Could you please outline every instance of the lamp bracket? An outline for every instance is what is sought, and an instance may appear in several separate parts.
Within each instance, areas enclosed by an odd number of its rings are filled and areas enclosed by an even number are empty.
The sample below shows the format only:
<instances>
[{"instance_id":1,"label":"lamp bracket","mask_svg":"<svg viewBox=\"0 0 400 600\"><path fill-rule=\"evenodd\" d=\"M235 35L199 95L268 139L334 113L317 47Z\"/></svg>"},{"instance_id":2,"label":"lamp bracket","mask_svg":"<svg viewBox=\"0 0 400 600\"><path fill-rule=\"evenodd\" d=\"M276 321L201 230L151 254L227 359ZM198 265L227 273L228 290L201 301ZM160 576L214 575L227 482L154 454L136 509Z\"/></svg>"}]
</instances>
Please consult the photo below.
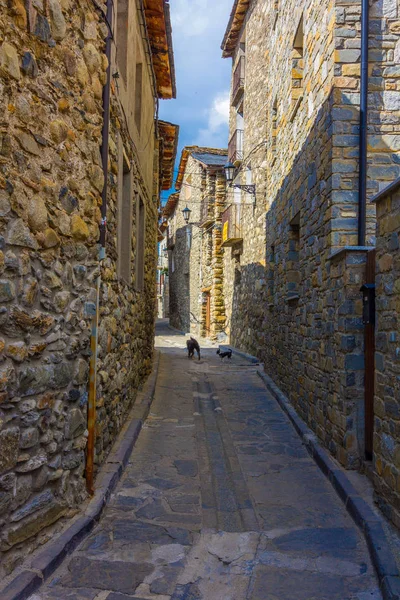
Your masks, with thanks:
<instances>
[{"instance_id":1,"label":"lamp bracket","mask_svg":"<svg viewBox=\"0 0 400 600\"><path fill-rule=\"evenodd\" d=\"M245 185L247 184L241 184L231 183L230 186L231 187L238 189L244 190L247 193L254 195L254 198L256 195L256 188L255 184L251 184Z\"/></svg>"}]
</instances>

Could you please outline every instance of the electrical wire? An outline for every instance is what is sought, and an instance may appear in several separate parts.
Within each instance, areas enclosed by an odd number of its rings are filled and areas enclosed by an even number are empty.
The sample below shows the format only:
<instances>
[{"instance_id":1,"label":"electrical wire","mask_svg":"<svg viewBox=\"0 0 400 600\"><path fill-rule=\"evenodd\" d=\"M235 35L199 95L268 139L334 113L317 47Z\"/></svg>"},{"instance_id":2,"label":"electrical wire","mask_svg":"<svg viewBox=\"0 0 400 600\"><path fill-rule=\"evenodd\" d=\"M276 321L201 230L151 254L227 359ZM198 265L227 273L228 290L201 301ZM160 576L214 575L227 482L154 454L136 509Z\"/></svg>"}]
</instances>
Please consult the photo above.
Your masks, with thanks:
<instances>
[{"instance_id":1,"label":"electrical wire","mask_svg":"<svg viewBox=\"0 0 400 600\"><path fill-rule=\"evenodd\" d=\"M194 185L183 181L181 185L190 188L202 191L204 191L204 188L199 186ZM265 170L265 167L261 165L250 168L252 173L253 173L259 170ZM238 174L244 170L240 168L237 172L235 176L235 178L237 178ZM200 173L196 172L192 172L191 174L197 175ZM169 195L172 195L178 192L174 191Z\"/></svg>"},{"instance_id":2,"label":"electrical wire","mask_svg":"<svg viewBox=\"0 0 400 600\"><path fill-rule=\"evenodd\" d=\"M241 164L236 171L235 178L239 175L238 174L244 171L245 167L247 167L247 162L254 152L255 152L263 146L269 142L267 140L263 140L263 141L257 144L246 156L241 162ZM201 175L198 170L194 172L185 171L183 175ZM265 168L261 166L251 167L251 171L254 171L258 169ZM202 189L197 186L192 186L186 182L182 182L182 184L187 186L196 187L196 189ZM180 171L179 168L174 168L172 173L179 174ZM215 155L218 156L220 155Z\"/></svg>"}]
</instances>

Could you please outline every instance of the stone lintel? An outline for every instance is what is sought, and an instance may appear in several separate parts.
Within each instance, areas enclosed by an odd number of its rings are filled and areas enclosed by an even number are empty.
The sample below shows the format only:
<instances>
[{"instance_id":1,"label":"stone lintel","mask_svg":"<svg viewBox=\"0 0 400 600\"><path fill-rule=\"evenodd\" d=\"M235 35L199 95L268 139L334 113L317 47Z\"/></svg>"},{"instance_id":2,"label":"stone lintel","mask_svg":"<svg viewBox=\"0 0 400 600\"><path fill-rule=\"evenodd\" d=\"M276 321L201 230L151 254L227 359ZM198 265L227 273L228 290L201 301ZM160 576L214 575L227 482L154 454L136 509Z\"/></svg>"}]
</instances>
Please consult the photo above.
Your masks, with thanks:
<instances>
[{"instance_id":1,"label":"stone lintel","mask_svg":"<svg viewBox=\"0 0 400 600\"><path fill-rule=\"evenodd\" d=\"M345 246L336 250L335 250L329 255L328 260L340 260L345 257L348 253L354 252L358 253L367 252L375 248L372 246Z\"/></svg>"},{"instance_id":2,"label":"stone lintel","mask_svg":"<svg viewBox=\"0 0 400 600\"><path fill-rule=\"evenodd\" d=\"M400 177L387 186L377 194L371 199L371 202L377 203L378 202L399 189L400 187Z\"/></svg>"}]
</instances>

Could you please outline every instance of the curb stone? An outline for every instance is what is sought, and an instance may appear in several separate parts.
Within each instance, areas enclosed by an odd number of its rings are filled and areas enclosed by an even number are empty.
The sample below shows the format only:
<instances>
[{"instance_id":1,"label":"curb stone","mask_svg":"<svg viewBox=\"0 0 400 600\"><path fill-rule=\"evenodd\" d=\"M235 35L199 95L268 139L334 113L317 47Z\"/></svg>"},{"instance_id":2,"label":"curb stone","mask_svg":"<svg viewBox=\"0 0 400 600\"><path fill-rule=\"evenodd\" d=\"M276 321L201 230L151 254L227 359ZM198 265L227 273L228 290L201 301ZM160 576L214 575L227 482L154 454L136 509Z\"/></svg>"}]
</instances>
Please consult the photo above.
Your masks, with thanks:
<instances>
[{"instance_id":1,"label":"curb stone","mask_svg":"<svg viewBox=\"0 0 400 600\"><path fill-rule=\"evenodd\" d=\"M149 413L155 390L159 366L160 352L155 349L152 372L144 384L142 390L138 392L136 400L128 416L126 423L121 430L106 461L102 466L96 481L96 490L88 505L82 514L70 524L66 528L55 540L48 543L43 550L32 561L29 568L18 574L0 593L1 600L27 600L60 565L63 561L91 531L98 521L127 465L143 424Z\"/></svg>"},{"instance_id":2,"label":"curb stone","mask_svg":"<svg viewBox=\"0 0 400 600\"><path fill-rule=\"evenodd\" d=\"M253 364L259 365L260 361L255 357L249 354L233 348L227 344L220 344L221 347L225 347L231 349L233 353L247 360Z\"/></svg>"},{"instance_id":3,"label":"curb stone","mask_svg":"<svg viewBox=\"0 0 400 600\"><path fill-rule=\"evenodd\" d=\"M317 436L313 433L299 416L289 401L268 375L260 368L257 373L288 416L297 432L302 439L308 451L324 474L329 480L351 516L363 533L367 543L373 565L376 571L384 600L400 600L400 574L393 554L388 542L379 518L355 489L344 472L333 461L327 452L320 446Z\"/></svg>"}]
</instances>

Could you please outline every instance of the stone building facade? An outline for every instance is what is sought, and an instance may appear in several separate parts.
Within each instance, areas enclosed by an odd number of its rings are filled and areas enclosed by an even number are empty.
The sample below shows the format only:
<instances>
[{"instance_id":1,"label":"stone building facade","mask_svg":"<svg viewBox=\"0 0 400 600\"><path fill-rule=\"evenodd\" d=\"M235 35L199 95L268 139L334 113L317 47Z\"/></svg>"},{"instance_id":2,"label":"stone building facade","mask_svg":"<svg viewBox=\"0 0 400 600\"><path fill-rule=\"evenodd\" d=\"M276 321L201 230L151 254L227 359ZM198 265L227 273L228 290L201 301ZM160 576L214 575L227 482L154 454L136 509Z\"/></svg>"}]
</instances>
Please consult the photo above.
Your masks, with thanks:
<instances>
[{"instance_id":1,"label":"stone building facade","mask_svg":"<svg viewBox=\"0 0 400 600\"><path fill-rule=\"evenodd\" d=\"M377 211L376 272L376 370L375 393L374 464L375 485L379 495L379 503L389 518L400 528L400 381L399 377L400 361L400 324L400 182L398 178L392 185L378 195L375 200Z\"/></svg>"},{"instance_id":2,"label":"stone building facade","mask_svg":"<svg viewBox=\"0 0 400 600\"><path fill-rule=\"evenodd\" d=\"M95 465L101 465L122 425L139 385L150 371L153 345L157 219L159 186L171 185L163 176L162 141L154 121L156 99L175 96L168 7L162 0L147 0L139 12L135 2L118 0L107 24L104 5L83 0L36 2L2 2L0 21L0 477L0 573L5 576L31 551L55 532L51 526L72 514L86 496L84 473L87 462L87 419L89 366L91 359L91 328L96 309L99 323L96 393L92 403L98 412L95 424ZM109 223L105 245L99 257L99 227L104 215ZM108 137L103 117L108 88L111 96ZM111 27L114 41L110 61L105 54ZM108 176L105 181L101 152L108 143L105 159Z\"/></svg>"},{"instance_id":3,"label":"stone building facade","mask_svg":"<svg viewBox=\"0 0 400 600\"><path fill-rule=\"evenodd\" d=\"M168 267L167 240L166 231L158 245L157 274L156 284L157 286L157 314L158 318L169 318L169 286Z\"/></svg>"},{"instance_id":4,"label":"stone building facade","mask_svg":"<svg viewBox=\"0 0 400 600\"><path fill-rule=\"evenodd\" d=\"M290 0L283 2L252 0L236 0L222 45L223 56L232 58L232 72L229 159L237 167L234 184L255 184L255 194L228 187L228 207L223 215L224 289L226 316L231 343L260 357L268 372L291 400L301 415L340 462L348 468L359 467L366 455L364 340L361 285L365 283L369 251L375 243L375 204L367 202L366 247L358 247L358 179L360 88L360 27L361 3L344 0ZM399 119L400 95L397 59L400 47L399 26L399 9L395 0L371 3L369 52L368 193L369 199L400 173L400 134Z\"/></svg>"},{"instance_id":5,"label":"stone building facade","mask_svg":"<svg viewBox=\"0 0 400 600\"><path fill-rule=\"evenodd\" d=\"M171 196L164 210L164 214L169 222L168 242L169 262L170 324L186 333L216 339L224 336L225 322L225 307L223 297L223 255L221 247L222 231L221 216L225 201L225 179L223 168L227 159L227 151L193 146L184 148L182 152L176 183L177 192ZM189 224L185 223L182 211L186 206L191 210Z\"/></svg>"}]
</instances>

